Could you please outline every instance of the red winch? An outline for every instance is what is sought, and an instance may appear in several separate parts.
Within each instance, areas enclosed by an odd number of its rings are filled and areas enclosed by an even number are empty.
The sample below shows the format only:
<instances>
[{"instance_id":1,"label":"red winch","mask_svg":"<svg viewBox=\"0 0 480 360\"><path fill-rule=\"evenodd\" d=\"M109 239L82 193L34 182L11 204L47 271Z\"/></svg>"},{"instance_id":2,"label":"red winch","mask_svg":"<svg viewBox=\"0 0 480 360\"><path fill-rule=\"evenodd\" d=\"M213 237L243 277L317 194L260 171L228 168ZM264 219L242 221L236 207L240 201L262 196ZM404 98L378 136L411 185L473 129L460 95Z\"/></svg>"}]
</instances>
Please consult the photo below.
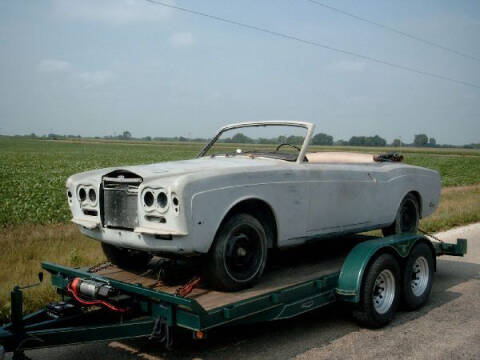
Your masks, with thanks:
<instances>
[{"instance_id":1,"label":"red winch","mask_svg":"<svg viewBox=\"0 0 480 360\"><path fill-rule=\"evenodd\" d=\"M125 312L126 309L116 306L106 301L108 299L117 294L117 290L115 289L107 283L91 280L86 280L76 277L67 286L68 292L72 294L75 299L82 304L87 306L102 305L114 311L121 312ZM86 295L87 299L81 297Z\"/></svg>"}]
</instances>

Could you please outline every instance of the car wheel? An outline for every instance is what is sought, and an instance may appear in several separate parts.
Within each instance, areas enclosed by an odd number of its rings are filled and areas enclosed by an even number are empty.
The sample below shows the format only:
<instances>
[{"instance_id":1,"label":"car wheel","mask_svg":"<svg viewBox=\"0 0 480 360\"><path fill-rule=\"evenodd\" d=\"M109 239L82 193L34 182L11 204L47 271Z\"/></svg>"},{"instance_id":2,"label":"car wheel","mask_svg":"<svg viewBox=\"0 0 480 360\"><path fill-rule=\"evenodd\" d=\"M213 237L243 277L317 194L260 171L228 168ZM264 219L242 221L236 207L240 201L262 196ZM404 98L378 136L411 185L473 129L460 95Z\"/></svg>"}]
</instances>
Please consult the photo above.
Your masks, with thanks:
<instances>
[{"instance_id":1,"label":"car wheel","mask_svg":"<svg viewBox=\"0 0 480 360\"><path fill-rule=\"evenodd\" d=\"M434 271L434 263L432 251L428 245L424 243L418 243L412 250L406 261L403 277L403 289L402 298L404 307L409 310L415 310L423 306L428 300L431 291Z\"/></svg>"},{"instance_id":2,"label":"car wheel","mask_svg":"<svg viewBox=\"0 0 480 360\"><path fill-rule=\"evenodd\" d=\"M394 223L388 227L382 229L383 235L386 236L403 233L416 233L418 230L420 213L419 209L419 205L416 197L412 194L407 194L402 201L398 210Z\"/></svg>"},{"instance_id":3,"label":"car wheel","mask_svg":"<svg viewBox=\"0 0 480 360\"><path fill-rule=\"evenodd\" d=\"M113 264L119 267L132 269L145 267L151 259L152 255L146 252L121 248L102 242L101 245L104 253L108 260Z\"/></svg>"},{"instance_id":4,"label":"car wheel","mask_svg":"<svg viewBox=\"0 0 480 360\"><path fill-rule=\"evenodd\" d=\"M354 317L361 325L373 328L379 328L389 323L393 318L397 310L400 298L400 271L398 262L391 254L382 254L371 264L364 275L361 288L360 301L356 306L353 313Z\"/></svg>"},{"instance_id":5,"label":"car wheel","mask_svg":"<svg viewBox=\"0 0 480 360\"><path fill-rule=\"evenodd\" d=\"M265 231L261 223L254 217L248 214L242 213L234 215L222 224L218 232L208 256L205 268L205 276L212 287L218 290L225 291L235 291L252 286L261 276L265 268L267 257L267 240Z\"/></svg>"}]
</instances>

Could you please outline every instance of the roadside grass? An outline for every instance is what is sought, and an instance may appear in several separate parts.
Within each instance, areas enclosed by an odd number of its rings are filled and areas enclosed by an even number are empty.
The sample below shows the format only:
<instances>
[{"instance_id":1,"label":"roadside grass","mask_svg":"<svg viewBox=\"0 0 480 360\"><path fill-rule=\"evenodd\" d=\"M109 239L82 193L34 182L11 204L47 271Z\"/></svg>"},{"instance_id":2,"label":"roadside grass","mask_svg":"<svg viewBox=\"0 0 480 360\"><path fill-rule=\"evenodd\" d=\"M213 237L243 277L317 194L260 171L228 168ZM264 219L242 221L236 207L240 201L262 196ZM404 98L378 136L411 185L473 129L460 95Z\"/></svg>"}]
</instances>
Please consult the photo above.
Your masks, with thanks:
<instances>
[{"instance_id":1,"label":"roadside grass","mask_svg":"<svg viewBox=\"0 0 480 360\"><path fill-rule=\"evenodd\" d=\"M430 232L435 232L445 230L457 226L478 222L480 221L480 184L471 186L449 187L443 189L439 208L434 214L422 220L420 226L424 230Z\"/></svg>"},{"instance_id":2,"label":"roadside grass","mask_svg":"<svg viewBox=\"0 0 480 360\"><path fill-rule=\"evenodd\" d=\"M141 164L193 158L204 145L200 143L120 141L90 140L55 141L0 137L0 229L8 225L61 223L68 221L70 217L65 191L65 181L71 175L83 171L114 166ZM473 185L480 182L480 151L465 149L376 148L346 147L326 147L312 146L310 151L359 151L377 153L393 150L405 152L405 161L410 164L422 166L438 170L442 177L443 186ZM253 148L272 149L274 145L220 144L218 151L231 151L239 147L246 149Z\"/></svg>"},{"instance_id":3,"label":"roadside grass","mask_svg":"<svg viewBox=\"0 0 480 360\"><path fill-rule=\"evenodd\" d=\"M26 224L3 228L0 234L0 247L2 251L2 260L0 264L0 324L8 321L10 309L10 292L15 285L26 285L38 282L37 274L41 269L41 261L48 261L70 266L90 266L105 261L99 242L87 238L81 234L74 224L59 224L39 225ZM36 310L48 303L57 299L54 288L50 284L50 277L46 276L44 282L40 286L25 290L24 295L24 309L26 313Z\"/></svg>"},{"instance_id":4,"label":"roadside grass","mask_svg":"<svg viewBox=\"0 0 480 360\"><path fill-rule=\"evenodd\" d=\"M25 224L6 226L0 233L0 246L3 255L0 264L0 324L8 321L10 307L9 300L10 292L13 286L35 283L37 279L37 274L41 269L39 264L43 261L49 261L68 266L91 266L105 261L99 242L87 238L81 234L74 224L55 224L41 225ZM430 232L442 231L453 227L480 221L480 184L472 186L452 187L443 189L440 205L435 214L421 221L421 228ZM25 305L24 311L27 313L39 309L49 302L59 299L47 276L42 285L24 291ZM380 235L378 230L369 234Z\"/></svg>"}]
</instances>

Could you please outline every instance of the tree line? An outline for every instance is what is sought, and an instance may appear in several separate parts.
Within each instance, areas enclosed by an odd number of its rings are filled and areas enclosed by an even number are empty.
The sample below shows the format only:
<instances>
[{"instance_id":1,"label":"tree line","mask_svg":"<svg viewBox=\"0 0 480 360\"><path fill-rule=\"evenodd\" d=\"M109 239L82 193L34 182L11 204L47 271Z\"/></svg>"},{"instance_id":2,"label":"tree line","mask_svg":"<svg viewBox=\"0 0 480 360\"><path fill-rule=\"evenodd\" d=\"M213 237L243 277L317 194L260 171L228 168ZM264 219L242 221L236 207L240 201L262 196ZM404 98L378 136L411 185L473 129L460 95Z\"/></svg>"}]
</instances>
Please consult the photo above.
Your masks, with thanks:
<instances>
[{"instance_id":1,"label":"tree line","mask_svg":"<svg viewBox=\"0 0 480 360\"><path fill-rule=\"evenodd\" d=\"M396 147L460 147L474 149L480 149L480 143L473 143L461 146L457 146L448 144L438 144L435 138L426 136L428 134L415 134L412 143L405 143L398 138L394 139L392 143L388 143L385 139L378 135L370 136L353 136L348 140L334 140L333 136L323 133L317 133L312 138L311 144L325 146L356 146L379 147L389 146ZM226 143L253 144L270 144L289 143L295 145L302 145L304 136L280 136L269 138L251 138L240 132L231 137L217 140L220 142ZM211 139L198 137L196 138L190 138L181 136L171 137L153 137L149 136L141 137L134 137L130 131L126 130L118 135L109 135L101 137L97 136L88 138L98 139L119 140L163 141L166 142L200 142L205 143ZM44 139L54 140L59 139L78 139L83 138L79 135L64 135L52 133L46 135L38 136L34 133L26 135L15 135L15 137L20 137Z\"/></svg>"}]
</instances>

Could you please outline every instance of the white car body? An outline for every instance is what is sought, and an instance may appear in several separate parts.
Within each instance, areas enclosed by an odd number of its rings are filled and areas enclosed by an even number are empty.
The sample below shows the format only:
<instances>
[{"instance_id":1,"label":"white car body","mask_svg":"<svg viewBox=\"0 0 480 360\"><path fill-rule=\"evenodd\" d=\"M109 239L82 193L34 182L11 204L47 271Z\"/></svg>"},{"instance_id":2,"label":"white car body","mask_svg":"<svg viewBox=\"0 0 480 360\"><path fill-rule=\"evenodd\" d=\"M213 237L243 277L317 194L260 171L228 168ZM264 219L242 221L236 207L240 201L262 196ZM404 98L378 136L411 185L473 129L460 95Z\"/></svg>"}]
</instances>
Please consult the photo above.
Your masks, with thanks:
<instances>
[{"instance_id":1,"label":"white car body","mask_svg":"<svg viewBox=\"0 0 480 360\"><path fill-rule=\"evenodd\" d=\"M319 153L307 154L307 148L313 133L314 125L308 123L278 121L230 125L220 129L218 134L197 159L101 169L73 175L67 181L68 200L73 217L72 221L78 225L82 233L92 238L120 247L164 254L194 255L208 253L222 222L231 211L239 206L252 211L269 223L271 231L269 247L283 247L301 244L310 240L382 228L394 222L400 204L406 194L413 193L419 201L420 218L430 215L438 205L440 194L440 176L436 171L397 162L374 162L371 155L359 154L344 155ZM242 154L231 156L202 156L224 131L243 127L277 125L303 127L308 131L296 162L258 155ZM155 200L153 206L145 206L145 191L151 191ZM156 200L160 191L166 195L167 203L163 208ZM95 191L96 199L91 201L88 195L91 188ZM81 188L86 191L86 200L80 201Z\"/></svg>"}]
</instances>

